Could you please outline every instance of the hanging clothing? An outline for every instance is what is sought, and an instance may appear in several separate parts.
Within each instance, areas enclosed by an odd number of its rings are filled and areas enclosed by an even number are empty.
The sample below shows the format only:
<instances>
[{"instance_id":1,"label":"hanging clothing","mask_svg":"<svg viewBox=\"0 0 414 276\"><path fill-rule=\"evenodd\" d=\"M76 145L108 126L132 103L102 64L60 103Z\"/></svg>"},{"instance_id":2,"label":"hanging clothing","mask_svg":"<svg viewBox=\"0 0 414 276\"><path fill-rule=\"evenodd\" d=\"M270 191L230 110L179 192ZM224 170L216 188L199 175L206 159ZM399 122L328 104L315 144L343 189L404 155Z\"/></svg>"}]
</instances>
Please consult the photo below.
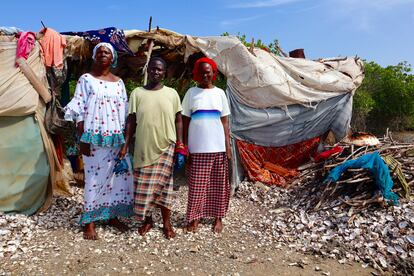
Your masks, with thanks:
<instances>
[{"instance_id":1,"label":"hanging clothing","mask_svg":"<svg viewBox=\"0 0 414 276\"><path fill-rule=\"evenodd\" d=\"M28 57L35 45L36 39L35 33L31 32L22 32L18 34L18 38L16 54L16 60L20 58L23 58L27 60ZM15 67L18 67L18 64L16 63Z\"/></svg>"},{"instance_id":2,"label":"hanging clothing","mask_svg":"<svg viewBox=\"0 0 414 276\"><path fill-rule=\"evenodd\" d=\"M150 216L154 208L158 206L162 206L168 209L171 209L174 197L173 184L173 162L175 144L171 144L162 154L156 163L142 168L136 168L134 172L135 194L135 199L134 210L137 220L144 220L146 216Z\"/></svg>"},{"instance_id":3,"label":"hanging clothing","mask_svg":"<svg viewBox=\"0 0 414 276\"><path fill-rule=\"evenodd\" d=\"M189 188L187 211L187 221L189 222L203 218L224 218L229 208L230 191L230 187L228 171L228 160L225 152L221 152L219 153L201 153L191 154L191 162L189 172L188 184Z\"/></svg>"},{"instance_id":4,"label":"hanging clothing","mask_svg":"<svg viewBox=\"0 0 414 276\"><path fill-rule=\"evenodd\" d=\"M78 36L85 38L87 40L98 43L101 42L106 42L112 44L117 52L124 53L134 56L133 52L130 50L124 34L123 30L112 27L108 27L110 28L106 28L98 30L91 30L83 32L62 32L63 35Z\"/></svg>"},{"instance_id":5,"label":"hanging clothing","mask_svg":"<svg viewBox=\"0 0 414 276\"><path fill-rule=\"evenodd\" d=\"M50 28L45 28L40 31L40 33L44 33L39 42L42 47L43 51L45 65L48 67L55 67L59 69L63 69L63 57L64 49L66 46L66 38L54 30Z\"/></svg>"},{"instance_id":6,"label":"hanging clothing","mask_svg":"<svg viewBox=\"0 0 414 276\"><path fill-rule=\"evenodd\" d=\"M125 139L123 134L128 106L126 90L122 80L114 82L106 81L93 77L91 74L87 73L80 77L76 87L74 97L71 101L65 108L65 120L76 120L76 122L84 121L84 132L80 140L85 143L89 143L96 146L107 147L117 147L125 143Z\"/></svg>"},{"instance_id":7,"label":"hanging clothing","mask_svg":"<svg viewBox=\"0 0 414 276\"><path fill-rule=\"evenodd\" d=\"M137 125L135 135L138 138L135 140L134 157L134 168L142 168L154 164L167 149L172 144L176 142L176 135L175 120L176 114L182 110L179 96L175 89L165 86L158 90L147 90L142 87L137 88L133 90L130 96L129 107L129 113L135 113Z\"/></svg>"},{"instance_id":8,"label":"hanging clothing","mask_svg":"<svg viewBox=\"0 0 414 276\"><path fill-rule=\"evenodd\" d=\"M122 174L114 174L114 167L116 163L115 159L117 158L120 148L118 147L101 147L91 146L91 156L87 156L83 155L85 177L84 200L84 210L79 223L83 225L96 221L107 220L118 217L128 217L133 215L133 176L131 170ZM131 164L128 154L125 158L128 164L130 170Z\"/></svg>"}]
</instances>

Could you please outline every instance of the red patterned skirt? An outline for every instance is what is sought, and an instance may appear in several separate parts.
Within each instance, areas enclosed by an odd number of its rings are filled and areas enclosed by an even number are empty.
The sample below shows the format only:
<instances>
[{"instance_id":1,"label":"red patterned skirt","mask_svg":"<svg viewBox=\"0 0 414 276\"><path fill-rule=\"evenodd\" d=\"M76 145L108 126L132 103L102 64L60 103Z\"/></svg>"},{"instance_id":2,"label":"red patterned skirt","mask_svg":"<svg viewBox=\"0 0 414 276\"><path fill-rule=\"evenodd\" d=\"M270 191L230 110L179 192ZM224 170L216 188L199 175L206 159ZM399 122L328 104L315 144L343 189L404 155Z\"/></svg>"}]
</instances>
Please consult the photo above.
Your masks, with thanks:
<instances>
[{"instance_id":1,"label":"red patterned skirt","mask_svg":"<svg viewBox=\"0 0 414 276\"><path fill-rule=\"evenodd\" d=\"M230 188L228 168L228 160L225 152L219 152L217 153L199 153L191 154L190 158L191 158L188 181L189 189L187 211L187 221L189 222L203 218L223 218L226 214L228 209L230 196Z\"/></svg>"}]
</instances>

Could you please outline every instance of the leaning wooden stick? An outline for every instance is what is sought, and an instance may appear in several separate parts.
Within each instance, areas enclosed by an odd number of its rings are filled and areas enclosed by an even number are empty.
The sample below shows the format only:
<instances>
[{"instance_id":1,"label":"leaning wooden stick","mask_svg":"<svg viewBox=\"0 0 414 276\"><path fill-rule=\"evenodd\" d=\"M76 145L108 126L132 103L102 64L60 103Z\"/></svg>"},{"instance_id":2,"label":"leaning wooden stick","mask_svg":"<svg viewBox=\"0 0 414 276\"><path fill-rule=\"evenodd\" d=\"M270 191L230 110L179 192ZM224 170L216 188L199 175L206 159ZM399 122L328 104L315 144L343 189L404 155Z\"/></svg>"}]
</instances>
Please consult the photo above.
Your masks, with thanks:
<instances>
[{"instance_id":1,"label":"leaning wooden stick","mask_svg":"<svg viewBox=\"0 0 414 276\"><path fill-rule=\"evenodd\" d=\"M34 72L27 63L25 59L23 58L19 58L15 61L19 66L20 69L25 76L33 87L38 93L41 97L45 103L47 103L51 101L51 95L48 90L45 86L39 79Z\"/></svg>"}]
</instances>

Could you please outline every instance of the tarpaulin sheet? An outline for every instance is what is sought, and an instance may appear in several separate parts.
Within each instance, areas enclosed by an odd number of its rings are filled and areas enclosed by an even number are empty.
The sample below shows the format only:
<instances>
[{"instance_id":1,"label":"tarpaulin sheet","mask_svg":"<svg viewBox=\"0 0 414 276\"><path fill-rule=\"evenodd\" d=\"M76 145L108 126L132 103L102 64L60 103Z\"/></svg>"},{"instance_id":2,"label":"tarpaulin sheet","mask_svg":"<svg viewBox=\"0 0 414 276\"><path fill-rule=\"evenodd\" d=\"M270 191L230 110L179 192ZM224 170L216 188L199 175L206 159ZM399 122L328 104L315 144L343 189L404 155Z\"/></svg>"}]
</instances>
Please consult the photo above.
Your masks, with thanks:
<instances>
[{"instance_id":1,"label":"tarpaulin sheet","mask_svg":"<svg viewBox=\"0 0 414 276\"><path fill-rule=\"evenodd\" d=\"M34 113L38 105L39 95L30 83L28 79L24 76L19 68L15 66L17 41L12 39L12 37L0 36L0 116L22 116L32 114ZM27 60L28 64L40 80L46 82L46 70L40 56L40 46L37 41Z\"/></svg>"},{"instance_id":2,"label":"tarpaulin sheet","mask_svg":"<svg viewBox=\"0 0 414 276\"><path fill-rule=\"evenodd\" d=\"M327 60L315 61L305 59L280 57L256 47L253 54L235 37L221 37L203 37L195 38L187 37L188 47L186 55L194 53L197 49L217 63L218 68L227 78L228 83L239 102L254 108L283 107L294 104L300 104L310 107L313 102L317 102L348 93L354 93L362 82L364 76L363 63L359 58L348 58Z\"/></svg>"},{"instance_id":3,"label":"tarpaulin sheet","mask_svg":"<svg viewBox=\"0 0 414 276\"><path fill-rule=\"evenodd\" d=\"M325 134L329 129L333 132L337 140L340 140L346 136L350 123L352 115L352 94L346 94L322 101L314 104L313 108L300 105L290 105L287 109L275 108L258 109L249 107L237 101L232 89L228 87L227 92L231 110L230 124L232 135L238 139L254 143L259 145L277 147L301 142Z\"/></svg>"},{"instance_id":4,"label":"tarpaulin sheet","mask_svg":"<svg viewBox=\"0 0 414 276\"><path fill-rule=\"evenodd\" d=\"M42 206L46 199L50 168L48 164L47 154L45 152L38 124L32 114L27 116L13 117L6 117L0 116L0 212L15 212L30 215L36 212Z\"/></svg>"},{"instance_id":5,"label":"tarpaulin sheet","mask_svg":"<svg viewBox=\"0 0 414 276\"><path fill-rule=\"evenodd\" d=\"M316 137L303 142L281 147L267 147L251 144L237 139L237 147L241 162L242 165L251 181L258 181L270 185L286 186L288 177L286 177L267 168L269 163L285 168L291 176L295 175L295 169L300 165L308 161L316 150L320 141L320 137Z\"/></svg>"},{"instance_id":6,"label":"tarpaulin sheet","mask_svg":"<svg viewBox=\"0 0 414 276\"><path fill-rule=\"evenodd\" d=\"M42 209L46 209L51 205L52 193L60 195L70 195L70 189L66 178L62 175L63 169L57 159L55 148L51 139L44 126L45 105L32 85L19 68L15 68L15 60L17 43L13 37L5 36L0 36L0 116L1 124L0 129L1 147L0 161L4 168L11 168L10 171L6 170L0 172L0 194L2 209L16 212L31 213L39 208L39 202L43 202ZM39 81L47 87L46 72L40 53L40 46L37 41L26 62L34 72ZM8 187L13 184L13 194L25 193L23 198L30 195L34 197L27 199L27 206L21 202L14 202L15 198L19 201L19 197L11 196L5 187ZM51 180L44 182L40 176L43 172L44 166L40 166L43 156L46 156L47 174ZM39 172L32 170L31 157L37 158ZM25 164L20 157L16 157L16 153L29 158ZM44 189L46 193L46 199L43 194Z\"/></svg>"}]
</instances>

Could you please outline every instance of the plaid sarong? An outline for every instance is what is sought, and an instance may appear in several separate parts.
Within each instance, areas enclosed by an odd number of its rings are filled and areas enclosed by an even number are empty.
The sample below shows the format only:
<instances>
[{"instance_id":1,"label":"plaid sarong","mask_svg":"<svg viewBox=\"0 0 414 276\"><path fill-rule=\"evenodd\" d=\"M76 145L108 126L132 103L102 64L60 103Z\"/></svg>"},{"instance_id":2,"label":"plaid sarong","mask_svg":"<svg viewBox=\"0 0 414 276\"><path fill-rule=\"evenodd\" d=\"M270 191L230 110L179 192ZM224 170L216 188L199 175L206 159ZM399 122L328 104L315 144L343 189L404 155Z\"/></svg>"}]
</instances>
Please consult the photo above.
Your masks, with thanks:
<instances>
[{"instance_id":1,"label":"plaid sarong","mask_svg":"<svg viewBox=\"0 0 414 276\"><path fill-rule=\"evenodd\" d=\"M150 216L154 207L161 206L171 209L174 197L173 186L173 175L174 151L175 145L173 144L164 152L163 152L158 161L151 165L141 168L134 169L134 182L135 186L134 205L134 211L138 220L144 220L146 216Z\"/></svg>"},{"instance_id":2,"label":"plaid sarong","mask_svg":"<svg viewBox=\"0 0 414 276\"><path fill-rule=\"evenodd\" d=\"M225 152L219 152L217 153L199 153L191 154L191 162L189 172L188 184L189 188L187 211L187 221L189 222L203 218L223 218L227 212L229 204L230 194L230 189L228 169L228 160Z\"/></svg>"}]
</instances>

